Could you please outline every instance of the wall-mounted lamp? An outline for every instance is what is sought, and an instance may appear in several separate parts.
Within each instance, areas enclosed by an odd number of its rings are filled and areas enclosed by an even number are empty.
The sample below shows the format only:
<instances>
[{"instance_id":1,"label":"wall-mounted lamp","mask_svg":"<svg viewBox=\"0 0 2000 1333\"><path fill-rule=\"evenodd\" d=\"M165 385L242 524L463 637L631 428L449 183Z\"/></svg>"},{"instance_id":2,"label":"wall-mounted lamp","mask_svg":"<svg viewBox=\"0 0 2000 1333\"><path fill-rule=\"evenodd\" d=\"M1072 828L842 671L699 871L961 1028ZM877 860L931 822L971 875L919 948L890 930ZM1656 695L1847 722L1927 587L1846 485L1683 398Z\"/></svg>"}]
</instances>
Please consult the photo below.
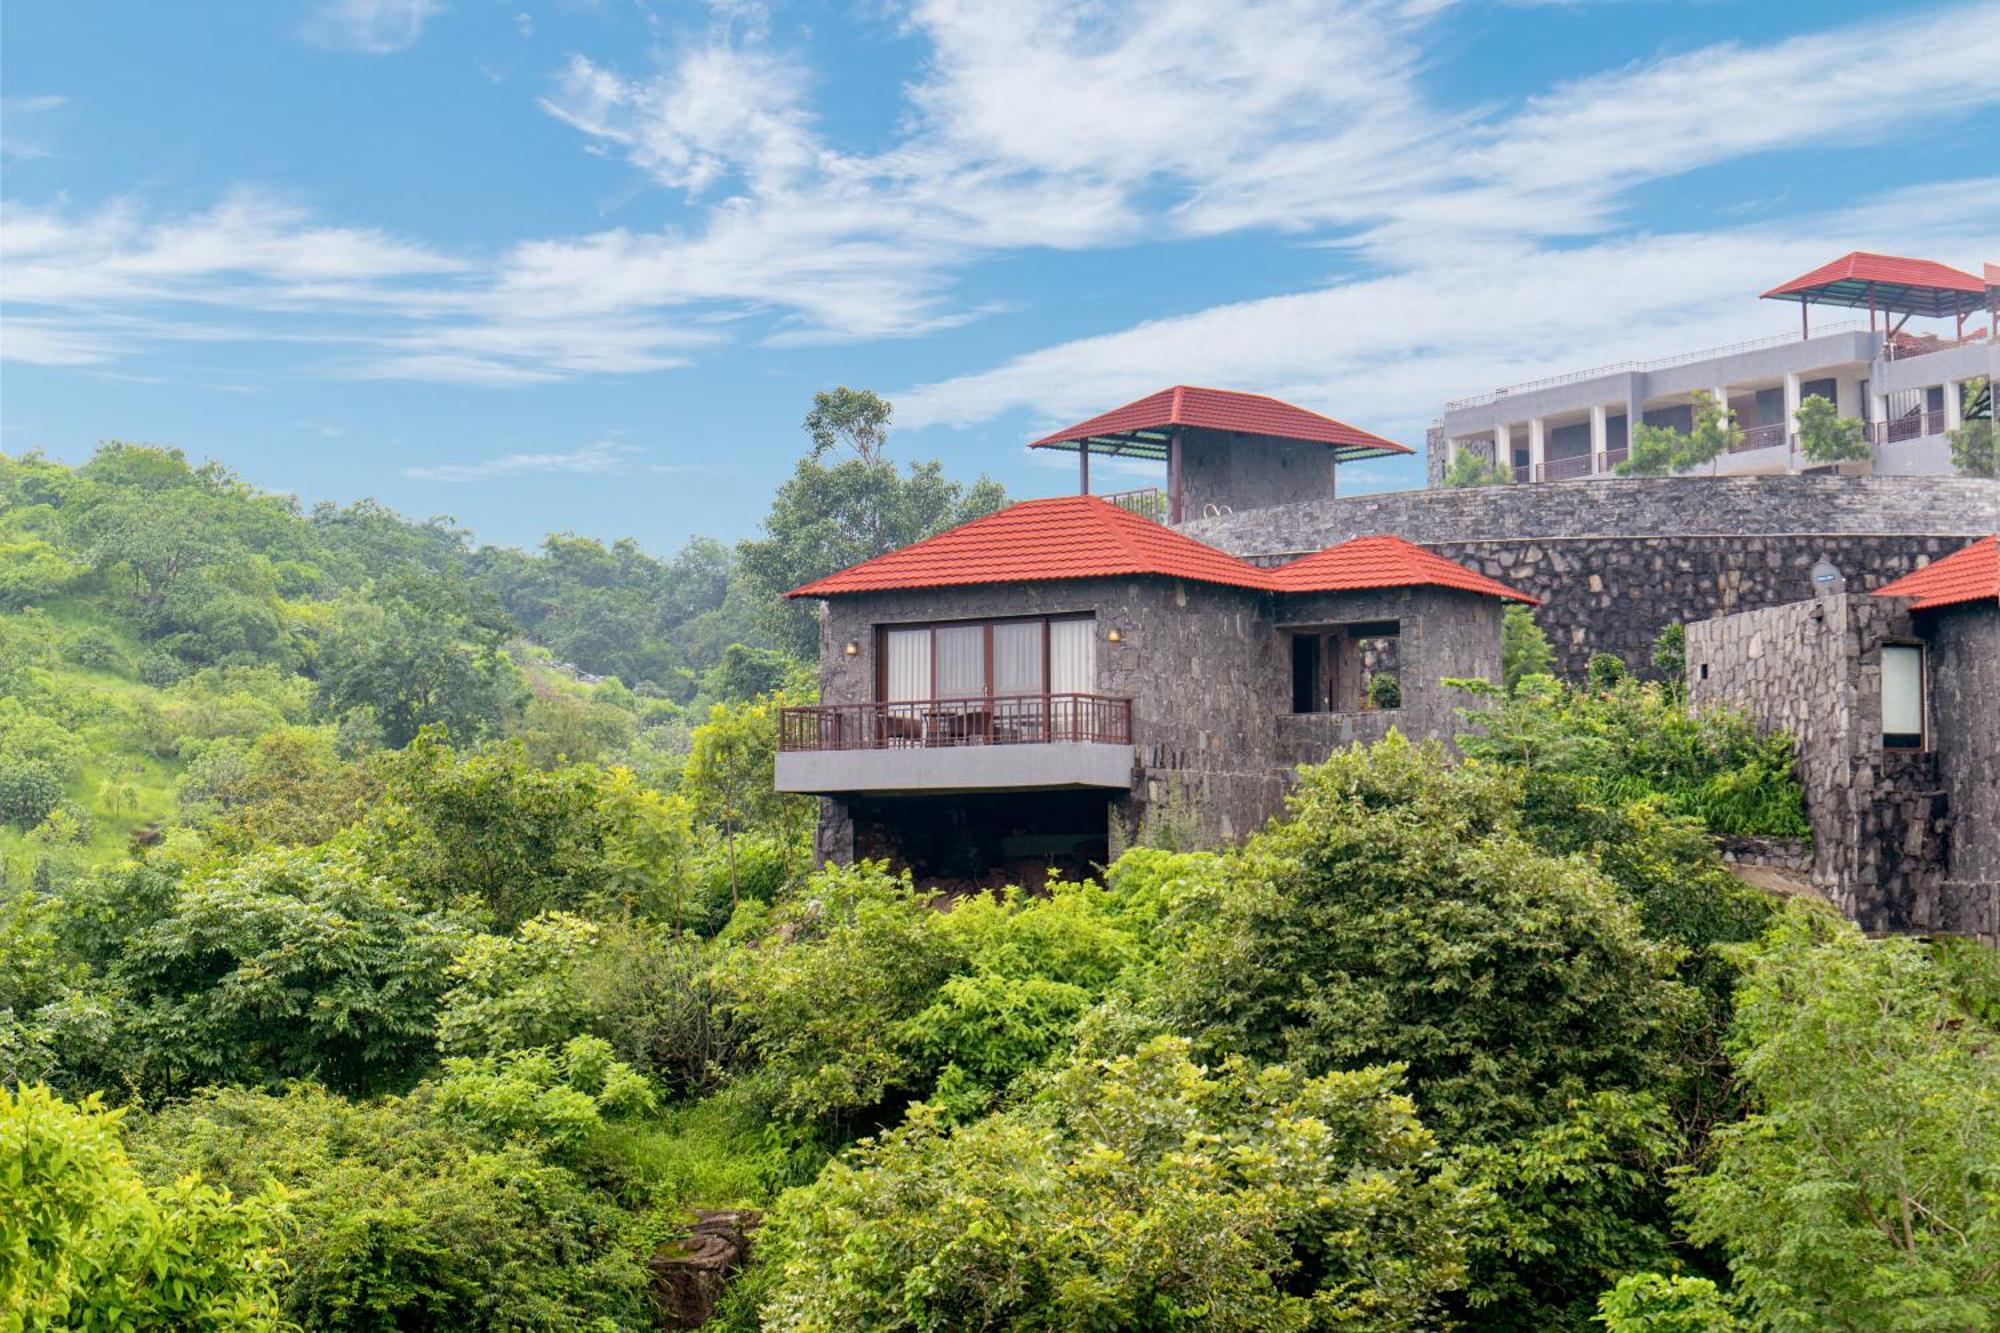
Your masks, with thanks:
<instances>
[{"instance_id":1,"label":"wall-mounted lamp","mask_svg":"<svg viewBox=\"0 0 2000 1333\"><path fill-rule=\"evenodd\" d=\"M1112 628L1107 633L1106 637L1108 642L1118 643L1123 641L1123 636L1120 630L1116 628Z\"/></svg>"},{"instance_id":2,"label":"wall-mounted lamp","mask_svg":"<svg viewBox=\"0 0 2000 1333\"><path fill-rule=\"evenodd\" d=\"M845 645L843 649L843 654L849 658L859 656L860 650L859 642L850 640Z\"/></svg>"}]
</instances>

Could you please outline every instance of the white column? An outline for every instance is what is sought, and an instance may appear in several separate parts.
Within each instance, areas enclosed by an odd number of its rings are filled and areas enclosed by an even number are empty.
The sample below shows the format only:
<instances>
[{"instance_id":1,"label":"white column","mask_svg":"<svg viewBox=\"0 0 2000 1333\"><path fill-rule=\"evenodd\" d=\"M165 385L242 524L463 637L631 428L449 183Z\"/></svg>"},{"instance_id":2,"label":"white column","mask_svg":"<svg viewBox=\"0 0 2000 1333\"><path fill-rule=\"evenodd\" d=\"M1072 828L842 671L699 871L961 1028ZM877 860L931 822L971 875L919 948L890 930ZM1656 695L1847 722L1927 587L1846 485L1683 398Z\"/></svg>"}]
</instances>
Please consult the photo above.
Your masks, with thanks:
<instances>
[{"instance_id":1,"label":"white column","mask_svg":"<svg viewBox=\"0 0 2000 1333\"><path fill-rule=\"evenodd\" d=\"M1608 448L1608 412L1605 404L1592 405L1590 419L1590 470L1594 475L1602 468L1604 455Z\"/></svg>"},{"instance_id":2,"label":"white column","mask_svg":"<svg viewBox=\"0 0 2000 1333\"><path fill-rule=\"evenodd\" d=\"M1532 482L1542 480L1545 452L1546 435L1544 419L1539 417L1529 419L1529 477Z\"/></svg>"},{"instance_id":3,"label":"white column","mask_svg":"<svg viewBox=\"0 0 2000 1333\"><path fill-rule=\"evenodd\" d=\"M1796 451L1793 444L1798 432L1797 415L1802 402L1802 381L1799 373L1794 372L1784 375L1784 442L1787 447L1787 471L1793 470L1792 456ZM1839 382L1836 378L1836 397Z\"/></svg>"},{"instance_id":4,"label":"white column","mask_svg":"<svg viewBox=\"0 0 2000 1333\"><path fill-rule=\"evenodd\" d=\"M1494 429L1494 464L1508 480L1513 480L1512 429L1511 424L1499 424Z\"/></svg>"},{"instance_id":5,"label":"white column","mask_svg":"<svg viewBox=\"0 0 2000 1333\"><path fill-rule=\"evenodd\" d=\"M1962 384L1950 381L1944 383L1945 411L1945 430L1950 431L1959 429L1963 423L1963 401Z\"/></svg>"},{"instance_id":6,"label":"white column","mask_svg":"<svg viewBox=\"0 0 2000 1333\"><path fill-rule=\"evenodd\" d=\"M1858 418L1862 415L1859 390L1861 381L1851 376L1843 375L1836 378L1836 410L1841 417Z\"/></svg>"},{"instance_id":7,"label":"white column","mask_svg":"<svg viewBox=\"0 0 2000 1333\"><path fill-rule=\"evenodd\" d=\"M1725 416L1729 409L1729 394L1726 386L1717 386L1710 391L1712 397Z\"/></svg>"}]
</instances>

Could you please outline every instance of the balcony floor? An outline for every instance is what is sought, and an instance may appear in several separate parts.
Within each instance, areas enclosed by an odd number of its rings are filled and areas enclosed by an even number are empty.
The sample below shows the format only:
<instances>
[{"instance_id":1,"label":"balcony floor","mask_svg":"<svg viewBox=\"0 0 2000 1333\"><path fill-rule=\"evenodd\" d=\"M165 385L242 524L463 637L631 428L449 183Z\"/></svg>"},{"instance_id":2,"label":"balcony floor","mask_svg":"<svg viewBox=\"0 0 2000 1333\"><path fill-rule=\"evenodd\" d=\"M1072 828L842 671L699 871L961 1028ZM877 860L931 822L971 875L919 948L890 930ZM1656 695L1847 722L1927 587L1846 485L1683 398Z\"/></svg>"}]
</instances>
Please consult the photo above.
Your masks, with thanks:
<instances>
[{"instance_id":1,"label":"balcony floor","mask_svg":"<svg viewBox=\"0 0 2000 1333\"><path fill-rule=\"evenodd\" d=\"M1087 788L1130 790L1133 781L1134 749L1132 745L1095 742L1054 742L1033 744L886 747L873 749L780 752L776 765L776 787L779 791L825 795L860 793L898 793L1053 790Z\"/></svg>"}]
</instances>

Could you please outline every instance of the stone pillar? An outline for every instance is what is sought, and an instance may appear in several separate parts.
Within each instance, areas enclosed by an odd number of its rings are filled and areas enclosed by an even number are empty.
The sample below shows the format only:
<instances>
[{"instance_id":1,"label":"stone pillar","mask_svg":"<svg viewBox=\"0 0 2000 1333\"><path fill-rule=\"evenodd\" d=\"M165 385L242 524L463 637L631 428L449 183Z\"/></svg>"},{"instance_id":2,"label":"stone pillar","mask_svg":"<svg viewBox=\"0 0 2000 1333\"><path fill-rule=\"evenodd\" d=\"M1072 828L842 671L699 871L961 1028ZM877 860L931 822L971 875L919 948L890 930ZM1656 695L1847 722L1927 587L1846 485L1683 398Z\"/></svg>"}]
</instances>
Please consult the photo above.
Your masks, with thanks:
<instances>
[{"instance_id":1,"label":"stone pillar","mask_svg":"<svg viewBox=\"0 0 2000 1333\"><path fill-rule=\"evenodd\" d=\"M1529 477L1531 481L1539 481L1543 479L1543 470L1545 459L1546 432L1544 418L1534 417L1529 419Z\"/></svg>"},{"instance_id":2,"label":"stone pillar","mask_svg":"<svg viewBox=\"0 0 2000 1333\"><path fill-rule=\"evenodd\" d=\"M1590 470L1594 475L1603 469L1603 459L1608 447L1608 409L1601 403L1592 406L1590 410Z\"/></svg>"}]
</instances>

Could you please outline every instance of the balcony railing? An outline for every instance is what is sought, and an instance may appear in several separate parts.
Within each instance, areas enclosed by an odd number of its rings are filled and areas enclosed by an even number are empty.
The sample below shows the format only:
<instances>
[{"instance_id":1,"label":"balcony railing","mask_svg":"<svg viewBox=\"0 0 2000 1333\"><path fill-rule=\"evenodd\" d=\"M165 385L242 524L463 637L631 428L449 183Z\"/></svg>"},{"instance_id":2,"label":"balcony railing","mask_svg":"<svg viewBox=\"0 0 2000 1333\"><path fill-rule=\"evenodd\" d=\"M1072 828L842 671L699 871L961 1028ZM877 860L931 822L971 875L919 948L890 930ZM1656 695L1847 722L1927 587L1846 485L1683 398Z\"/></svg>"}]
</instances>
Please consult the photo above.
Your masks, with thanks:
<instances>
[{"instance_id":1,"label":"balcony railing","mask_svg":"<svg viewBox=\"0 0 2000 1333\"><path fill-rule=\"evenodd\" d=\"M1541 464L1537 481L1560 481L1590 476L1592 469L1590 456L1588 454L1547 461Z\"/></svg>"},{"instance_id":2,"label":"balcony railing","mask_svg":"<svg viewBox=\"0 0 2000 1333\"><path fill-rule=\"evenodd\" d=\"M1165 523L1168 515L1168 499L1164 491L1156 488L1146 488L1102 494L1099 498L1130 512L1156 522Z\"/></svg>"},{"instance_id":3,"label":"balcony railing","mask_svg":"<svg viewBox=\"0 0 2000 1333\"><path fill-rule=\"evenodd\" d=\"M798 706L783 708L780 721L780 749L787 752L834 751L1086 742L1131 745L1131 702L1130 698L1074 693L974 697L921 701Z\"/></svg>"},{"instance_id":4,"label":"balcony railing","mask_svg":"<svg viewBox=\"0 0 2000 1333\"><path fill-rule=\"evenodd\" d=\"M1888 341L1884 349L1887 360L1900 361L1970 345L1979 345L1989 341L1991 336L1987 331L1977 331L1962 338L1950 339L1919 335L1897 334Z\"/></svg>"},{"instance_id":5,"label":"balcony railing","mask_svg":"<svg viewBox=\"0 0 2000 1333\"><path fill-rule=\"evenodd\" d=\"M1741 439L1732 444L1728 451L1733 454L1787 445L1789 433L1786 424L1781 421L1743 428L1741 432Z\"/></svg>"},{"instance_id":6,"label":"balcony railing","mask_svg":"<svg viewBox=\"0 0 2000 1333\"><path fill-rule=\"evenodd\" d=\"M1884 421L1868 423L1867 434L1870 443L1877 445L1905 441L1944 433L1946 429L1946 415L1942 410L1911 412Z\"/></svg>"},{"instance_id":7,"label":"balcony railing","mask_svg":"<svg viewBox=\"0 0 2000 1333\"><path fill-rule=\"evenodd\" d=\"M1598 471L1604 474L1615 474L1615 469L1626 460L1629 455L1629 448L1615 448L1608 450L1600 456Z\"/></svg>"}]
</instances>

